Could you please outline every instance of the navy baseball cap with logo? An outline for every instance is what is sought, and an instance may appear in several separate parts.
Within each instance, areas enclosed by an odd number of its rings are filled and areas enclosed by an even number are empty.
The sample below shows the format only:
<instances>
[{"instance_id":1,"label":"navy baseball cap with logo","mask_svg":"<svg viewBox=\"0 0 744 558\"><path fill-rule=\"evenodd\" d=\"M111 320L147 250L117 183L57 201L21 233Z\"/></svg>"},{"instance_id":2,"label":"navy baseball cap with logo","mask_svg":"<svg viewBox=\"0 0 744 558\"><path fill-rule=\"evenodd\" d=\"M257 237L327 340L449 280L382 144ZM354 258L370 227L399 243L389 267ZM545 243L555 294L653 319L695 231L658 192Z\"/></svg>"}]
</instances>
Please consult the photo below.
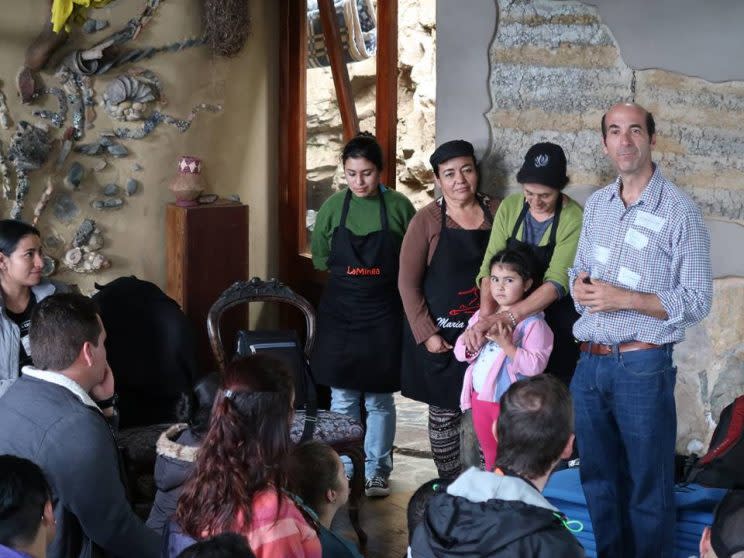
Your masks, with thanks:
<instances>
[{"instance_id":1,"label":"navy baseball cap with logo","mask_svg":"<svg viewBox=\"0 0 744 558\"><path fill-rule=\"evenodd\" d=\"M564 151L559 145L548 142L534 144L527 152L523 164L516 177L518 182L522 184L529 183L534 183L562 190L570 180L566 174L567 162Z\"/></svg>"}]
</instances>

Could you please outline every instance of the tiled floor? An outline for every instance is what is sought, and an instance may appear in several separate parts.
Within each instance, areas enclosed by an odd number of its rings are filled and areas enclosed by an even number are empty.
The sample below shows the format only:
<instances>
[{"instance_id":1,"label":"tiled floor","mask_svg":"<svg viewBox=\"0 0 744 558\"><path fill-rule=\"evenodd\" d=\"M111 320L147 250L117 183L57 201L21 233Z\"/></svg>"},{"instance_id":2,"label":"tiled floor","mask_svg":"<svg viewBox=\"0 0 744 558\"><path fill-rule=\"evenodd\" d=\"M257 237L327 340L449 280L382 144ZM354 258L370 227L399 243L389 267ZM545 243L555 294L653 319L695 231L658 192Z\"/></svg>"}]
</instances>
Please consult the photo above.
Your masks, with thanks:
<instances>
[{"instance_id":1,"label":"tiled floor","mask_svg":"<svg viewBox=\"0 0 744 558\"><path fill-rule=\"evenodd\" d=\"M397 428L395 441L394 470L390 480L392 494L387 498L363 500L360 514L362 526L368 536L368 542L365 554L367 558L397 558L405 556L408 538L406 519L406 512L408 501L417 487L438 475L431 459L427 430L428 410L427 405L415 402L396 394L397 420ZM333 528L356 543L356 538L349 522L347 513L341 509L334 520Z\"/></svg>"}]
</instances>

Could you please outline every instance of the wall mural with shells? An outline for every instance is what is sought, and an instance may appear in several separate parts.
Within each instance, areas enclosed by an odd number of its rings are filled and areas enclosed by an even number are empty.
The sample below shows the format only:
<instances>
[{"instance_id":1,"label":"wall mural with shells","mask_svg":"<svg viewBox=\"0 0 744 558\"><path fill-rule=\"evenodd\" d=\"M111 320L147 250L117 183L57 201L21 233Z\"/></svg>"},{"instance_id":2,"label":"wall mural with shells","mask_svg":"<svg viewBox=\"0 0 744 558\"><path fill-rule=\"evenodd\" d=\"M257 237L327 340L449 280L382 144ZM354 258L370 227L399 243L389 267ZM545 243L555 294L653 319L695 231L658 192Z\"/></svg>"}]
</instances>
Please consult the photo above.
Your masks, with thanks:
<instances>
[{"instance_id":1,"label":"wall mural with shells","mask_svg":"<svg viewBox=\"0 0 744 558\"><path fill-rule=\"evenodd\" d=\"M0 187L7 208L2 218L20 219L36 224L45 212L61 223L80 223L71 238L42 235L46 256L45 275L53 274L58 266L77 273L95 273L112 265L106 254L105 232L97 221L102 212L127 210L127 199L140 193L144 187L139 176L144 167L132 157L129 145L146 137L157 139L159 127L172 127L184 134L201 113L218 113L222 105L204 101L184 110L168 106L166 89L157 74L143 65L154 57L173 56L176 65L179 51L207 46L219 56L234 56L243 47L248 33L248 1L203 0L203 31L201 35L157 46L141 45L139 39L144 26L158 26L157 15L162 0L148 0L139 12L140 3L128 3L134 13L124 26L112 32L108 20L86 17L96 12L76 3L65 19L58 9L65 0L51 0L52 17L28 48L15 80L16 91L22 103L21 110L13 114L6 101L13 82L0 75ZM86 175L102 173L112 163L118 167L117 181L86 188ZM68 32L77 23L84 34L103 37L87 48L74 44L78 34ZM112 126L102 127L97 113L102 110ZM92 0L92 7L107 5L110 0ZM105 74L109 79L104 85L97 85L96 78ZM203 196L197 200L203 203L213 202L216 196ZM38 177L33 182L43 186L31 188L32 176ZM232 32L224 34L227 21Z\"/></svg>"}]
</instances>

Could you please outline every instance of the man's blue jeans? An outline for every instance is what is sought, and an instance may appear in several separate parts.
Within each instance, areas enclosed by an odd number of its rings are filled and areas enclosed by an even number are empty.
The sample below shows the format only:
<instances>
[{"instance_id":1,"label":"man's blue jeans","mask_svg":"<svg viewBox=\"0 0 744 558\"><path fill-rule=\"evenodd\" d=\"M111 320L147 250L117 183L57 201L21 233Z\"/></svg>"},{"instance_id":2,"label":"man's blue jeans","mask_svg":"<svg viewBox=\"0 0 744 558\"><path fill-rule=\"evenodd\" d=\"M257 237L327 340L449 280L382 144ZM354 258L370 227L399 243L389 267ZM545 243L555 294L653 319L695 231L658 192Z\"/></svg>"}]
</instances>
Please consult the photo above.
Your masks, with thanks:
<instances>
[{"instance_id":1,"label":"man's blue jeans","mask_svg":"<svg viewBox=\"0 0 744 558\"><path fill-rule=\"evenodd\" d=\"M582 352L571 384L575 413L575 427L580 459L580 473L595 536L599 558L660 558L673 556L675 519L674 488L674 453L676 437L676 415L674 393L676 370L672 363L672 345L667 345L659 348L624 352L615 351L606 357Z\"/></svg>"},{"instance_id":2,"label":"man's blue jeans","mask_svg":"<svg viewBox=\"0 0 744 558\"><path fill-rule=\"evenodd\" d=\"M377 475L387 479L392 471L392 448L395 435L396 423L396 410L392 393L363 393L356 390L336 388L331 388L331 411L340 413L360 421L361 413L360 401L363 395L367 415L364 448L366 458L365 463L365 475L367 479ZM350 460L346 457L342 456L347 475L351 476L352 468Z\"/></svg>"}]
</instances>

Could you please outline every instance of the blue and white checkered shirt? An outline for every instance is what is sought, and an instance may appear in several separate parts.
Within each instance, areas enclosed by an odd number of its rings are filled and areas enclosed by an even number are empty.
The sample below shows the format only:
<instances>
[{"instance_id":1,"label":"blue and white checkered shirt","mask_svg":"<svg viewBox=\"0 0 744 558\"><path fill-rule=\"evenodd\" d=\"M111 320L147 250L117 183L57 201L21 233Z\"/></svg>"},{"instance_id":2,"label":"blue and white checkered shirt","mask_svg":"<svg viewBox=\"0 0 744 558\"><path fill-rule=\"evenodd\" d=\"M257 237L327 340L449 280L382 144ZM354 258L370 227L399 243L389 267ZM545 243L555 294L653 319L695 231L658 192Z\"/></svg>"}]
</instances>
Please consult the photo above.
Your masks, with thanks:
<instances>
[{"instance_id":1,"label":"blue and white checkered shirt","mask_svg":"<svg viewBox=\"0 0 744 558\"><path fill-rule=\"evenodd\" d=\"M586 203L582 230L573 268L569 269L570 287L573 295L573 283L580 272L585 271L592 277L620 287L639 292L656 294L667 313L668 319L662 320L630 310L591 313L576 301L575 306L581 316L572 329L577 340L608 344L615 344L634 340L656 344L675 343L683 339L685 328L702 320L710 310L712 302L712 278L709 235L699 209L689 197L663 177L657 165L649 183L639 199L626 208L620 194L621 179L594 193Z\"/></svg>"}]
</instances>

